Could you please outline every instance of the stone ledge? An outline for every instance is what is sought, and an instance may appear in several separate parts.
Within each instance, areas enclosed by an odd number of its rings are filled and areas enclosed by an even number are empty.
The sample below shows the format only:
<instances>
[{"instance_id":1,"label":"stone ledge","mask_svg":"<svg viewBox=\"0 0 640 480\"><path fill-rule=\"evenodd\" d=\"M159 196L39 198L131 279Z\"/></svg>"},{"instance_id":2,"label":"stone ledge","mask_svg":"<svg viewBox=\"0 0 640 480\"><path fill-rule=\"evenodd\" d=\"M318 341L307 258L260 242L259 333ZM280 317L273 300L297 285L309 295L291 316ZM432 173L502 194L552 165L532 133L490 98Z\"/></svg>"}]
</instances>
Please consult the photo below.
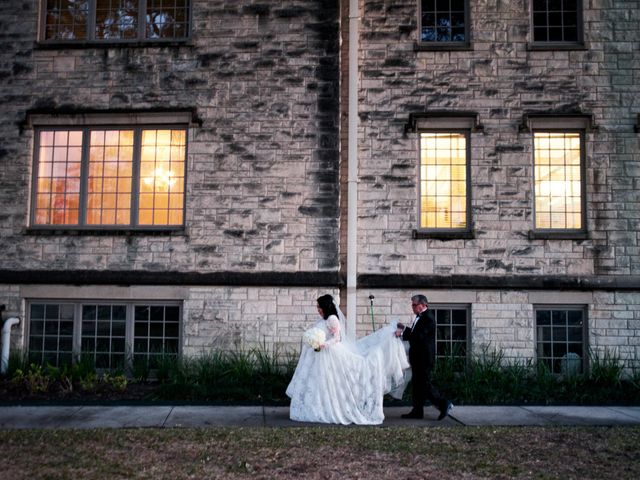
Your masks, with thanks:
<instances>
[{"instance_id":1,"label":"stone ledge","mask_svg":"<svg viewBox=\"0 0 640 480\"><path fill-rule=\"evenodd\" d=\"M7 284L58 284L81 285L170 285L189 286L198 285L209 286L213 285L236 286L335 287L339 287L343 283L337 271L305 272L252 272L226 271L202 273L198 272L158 271L144 271L124 270L120 271L76 270L0 270L0 283Z\"/></svg>"},{"instance_id":2,"label":"stone ledge","mask_svg":"<svg viewBox=\"0 0 640 480\"><path fill-rule=\"evenodd\" d=\"M587 276L533 275L425 275L386 274L382 275L372 274L360 274L357 279L359 288L401 288L471 289L493 289L508 290L513 289L558 290L640 290L640 276L605 276L601 275Z\"/></svg>"}]
</instances>

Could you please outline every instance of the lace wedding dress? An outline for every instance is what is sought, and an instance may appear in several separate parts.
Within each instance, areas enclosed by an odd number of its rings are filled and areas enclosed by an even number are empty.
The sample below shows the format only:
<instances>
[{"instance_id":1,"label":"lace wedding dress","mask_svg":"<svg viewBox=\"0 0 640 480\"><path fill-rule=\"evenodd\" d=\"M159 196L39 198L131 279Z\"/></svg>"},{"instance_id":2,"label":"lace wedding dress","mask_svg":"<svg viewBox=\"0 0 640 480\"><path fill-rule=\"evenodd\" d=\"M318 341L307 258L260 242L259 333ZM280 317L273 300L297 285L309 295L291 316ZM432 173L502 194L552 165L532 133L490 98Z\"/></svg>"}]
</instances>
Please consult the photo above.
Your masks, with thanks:
<instances>
[{"instance_id":1,"label":"lace wedding dress","mask_svg":"<svg viewBox=\"0 0 640 480\"><path fill-rule=\"evenodd\" d=\"M317 322L315 326L325 331L326 337L326 348L316 351L304 344L295 372L285 393L291 398L290 411L290 418L297 421L342 424L374 425L382 423L384 419L383 406L383 397L387 392L401 399L404 388L403 372L409 367L404 346L401 340L394 336L396 326L395 322L380 329L373 333L354 342L346 339L344 333L344 324L334 315Z\"/></svg>"}]
</instances>

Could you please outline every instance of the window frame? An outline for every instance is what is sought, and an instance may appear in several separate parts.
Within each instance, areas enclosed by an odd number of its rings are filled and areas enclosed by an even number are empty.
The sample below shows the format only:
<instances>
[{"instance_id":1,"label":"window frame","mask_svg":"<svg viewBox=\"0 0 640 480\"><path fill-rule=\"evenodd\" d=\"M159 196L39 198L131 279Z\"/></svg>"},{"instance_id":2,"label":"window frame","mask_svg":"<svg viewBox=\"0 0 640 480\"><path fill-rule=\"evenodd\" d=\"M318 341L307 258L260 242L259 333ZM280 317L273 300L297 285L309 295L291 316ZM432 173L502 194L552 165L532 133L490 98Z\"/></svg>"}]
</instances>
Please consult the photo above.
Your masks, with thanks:
<instances>
[{"instance_id":1,"label":"window frame","mask_svg":"<svg viewBox=\"0 0 640 480\"><path fill-rule=\"evenodd\" d=\"M184 333L184 309L183 302L178 300L123 300L111 299L107 300L101 299L56 299L34 298L26 300L26 313L27 319L25 327L25 346L28 358L31 359L31 330L32 326L31 307L38 304L47 305L71 305L74 311L73 318L73 330L71 360L73 364L78 363L82 358L83 320L83 306L112 306L121 305L126 307L124 369L130 369L134 366L135 347L134 343L135 337L135 306L145 306L178 307L178 350L175 354L178 358L182 357ZM115 367L103 368L98 368L107 371ZM93 351L93 355L104 353ZM44 359L42 356L42 361L38 363L43 363ZM108 353L111 354L111 346ZM147 353L148 358L152 355ZM111 333L108 338L112 338ZM163 340L167 337L163 335ZM59 351L56 356L59 357ZM146 338L150 339L151 335Z\"/></svg>"},{"instance_id":2,"label":"window frame","mask_svg":"<svg viewBox=\"0 0 640 480\"><path fill-rule=\"evenodd\" d=\"M529 0L529 30L530 40L527 45L528 50L582 50L586 49L584 41L584 27L583 12L584 8L582 0L576 0L577 18L576 17L577 41L547 41L543 42L534 40L534 31L535 27L534 18L534 0Z\"/></svg>"},{"instance_id":3,"label":"window frame","mask_svg":"<svg viewBox=\"0 0 640 480\"><path fill-rule=\"evenodd\" d=\"M472 333L471 310L471 304L435 304L429 304L429 310L432 310L434 314L436 325L436 365L439 359L448 357L442 355L438 355L438 343L446 343L448 346L454 343L452 339L440 341L438 339L438 334L437 311L440 310L464 310L466 318L465 326L466 330L465 347L466 349L464 357L464 366L468 365L472 350ZM452 356L448 358L463 358L461 357L454 357ZM449 324L450 328L453 324Z\"/></svg>"},{"instance_id":4,"label":"window frame","mask_svg":"<svg viewBox=\"0 0 640 480\"><path fill-rule=\"evenodd\" d=\"M581 375L589 372L589 328L588 305L582 304L533 304L534 328L534 339L535 357L536 363L549 360L553 362L557 359L562 360L562 357L540 357L538 350L539 340L537 312L541 310L558 311L578 311L582 312L582 337L581 342L583 354L581 360ZM550 372L555 375L561 375L562 372L558 373L553 371L553 364ZM563 342L565 346L569 345L568 339ZM552 340L548 343L555 344ZM551 325L549 328L553 328Z\"/></svg>"},{"instance_id":5,"label":"window frame","mask_svg":"<svg viewBox=\"0 0 640 480\"><path fill-rule=\"evenodd\" d=\"M413 238L436 238L453 239L457 238L466 239L473 238L472 212L471 211L472 204L471 191L471 138L472 128L461 125L455 125L458 123L466 123L466 119L462 122L451 121L452 128L446 128L446 126L438 126L439 121L432 122L428 122L423 126L418 125L417 129L418 137L418 157L417 166L418 170L417 179L417 227L413 233ZM421 158L422 152L422 133L441 133L464 134L466 142L466 160L465 164L466 180L466 197L465 201L466 215L466 227L462 228L426 228L421 226L422 210L422 176L421 172L422 168ZM449 123L448 119L444 122Z\"/></svg>"},{"instance_id":6,"label":"window frame","mask_svg":"<svg viewBox=\"0 0 640 480\"><path fill-rule=\"evenodd\" d=\"M465 41L449 41L445 42L433 41L422 41L422 34L423 29L422 20L422 6L423 0L417 0L417 22L418 26L417 33L418 37L414 49L418 51L445 50L472 50L472 46L470 37L471 33L470 22L471 17L470 0L464 0L465 36Z\"/></svg>"},{"instance_id":7,"label":"window frame","mask_svg":"<svg viewBox=\"0 0 640 480\"><path fill-rule=\"evenodd\" d=\"M193 0L188 0L188 15L187 20L188 24L185 37L156 38L146 38L146 16L147 0L136 0L138 3L138 19L137 34L135 38L131 39L114 38L100 39L95 39L96 11L96 0L88 0L88 11L86 27L87 31L87 38L81 39L72 39L68 40L56 38L47 40L46 35L47 0L39 0L39 7L40 13L38 22L39 26L38 43L43 46L48 45L81 46L115 46L120 45L124 46L158 44L183 44L189 42L192 36L193 14Z\"/></svg>"},{"instance_id":8,"label":"window frame","mask_svg":"<svg viewBox=\"0 0 640 480\"><path fill-rule=\"evenodd\" d=\"M579 239L587 238L588 234L587 223L587 201L586 178L586 137L584 129L576 128L553 128L535 127L531 130L532 146L532 160L533 164L532 181L532 199L533 227L529 233L529 238ZM580 200L581 210L581 228L576 229L566 228L536 228L536 221L537 216L536 205L536 192L535 157L536 153L535 148L535 133L578 133L580 140L580 174L581 196Z\"/></svg>"},{"instance_id":9,"label":"window frame","mask_svg":"<svg viewBox=\"0 0 640 480\"><path fill-rule=\"evenodd\" d=\"M129 116L103 115L88 115L51 117L47 115L34 115L31 124L34 133L28 232L50 232L54 231L87 233L130 232L167 232L184 231L186 224L189 141L190 125L186 120L186 115L168 116L164 119L156 115L133 115ZM147 129L166 129L185 130L184 173L182 199L182 224L154 225L139 224L138 208L140 195L139 184L140 180L141 148L140 139L142 132ZM108 129L134 130L134 141L132 161L130 220L128 224L90 224L86 223L88 191L87 193L89 157L89 137L91 131ZM40 148L40 131L83 131L83 136L80 181L78 224L39 224L35 222L36 203L38 188L38 175Z\"/></svg>"}]
</instances>

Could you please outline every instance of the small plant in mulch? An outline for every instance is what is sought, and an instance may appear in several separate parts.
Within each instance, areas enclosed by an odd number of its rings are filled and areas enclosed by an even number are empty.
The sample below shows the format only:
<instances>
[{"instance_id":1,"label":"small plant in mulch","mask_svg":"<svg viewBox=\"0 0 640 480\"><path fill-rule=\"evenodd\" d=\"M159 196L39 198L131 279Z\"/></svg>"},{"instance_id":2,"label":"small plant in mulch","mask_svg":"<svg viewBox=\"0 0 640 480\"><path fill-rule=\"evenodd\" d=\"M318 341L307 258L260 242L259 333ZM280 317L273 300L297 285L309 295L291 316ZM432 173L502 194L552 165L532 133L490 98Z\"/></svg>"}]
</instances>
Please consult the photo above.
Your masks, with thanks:
<instances>
[{"instance_id":1,"label":"small plant in mulch","mask_svg":"<svg viewBox=\"0 0 640 480\"><path fill-rule=\"evenodd\" d=\"M109 396L114 393L121 393L126 390L128 381L125 375L121 373L107 373L99 374L94 371L89 371L78 364L67 366L57 367L50 365L43 366L35 363L30 363L24 367L15 369L11 375L2 382L3 399L9 400L18 398L35 399L66 399L85 395L104 396Z\"/></svg>"}]
</instances>

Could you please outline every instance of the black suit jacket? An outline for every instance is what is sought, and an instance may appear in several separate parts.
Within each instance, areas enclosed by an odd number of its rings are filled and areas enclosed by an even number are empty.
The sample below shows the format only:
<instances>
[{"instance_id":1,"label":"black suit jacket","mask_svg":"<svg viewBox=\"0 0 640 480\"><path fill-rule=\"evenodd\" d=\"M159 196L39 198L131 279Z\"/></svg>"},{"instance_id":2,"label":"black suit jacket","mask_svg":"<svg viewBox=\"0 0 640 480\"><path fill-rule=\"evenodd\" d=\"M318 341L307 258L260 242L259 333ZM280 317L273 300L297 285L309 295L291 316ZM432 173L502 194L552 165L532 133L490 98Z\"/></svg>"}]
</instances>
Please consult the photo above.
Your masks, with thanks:
<instances>
[{"instance_id":1,"label":"black suit jacket","mask_svg":"<svg viewBox=\"0 0 640 480\"><path fill-rule=\"evenodd\" d=\"M413 369L423 369L430 371L435 366L436 348L436 325L434 313L430 310L425 310L420 314L419 318L413 328L407 327L403 332L402 339L409 342L409 361Z\"/></svg>"}]
</instances>

